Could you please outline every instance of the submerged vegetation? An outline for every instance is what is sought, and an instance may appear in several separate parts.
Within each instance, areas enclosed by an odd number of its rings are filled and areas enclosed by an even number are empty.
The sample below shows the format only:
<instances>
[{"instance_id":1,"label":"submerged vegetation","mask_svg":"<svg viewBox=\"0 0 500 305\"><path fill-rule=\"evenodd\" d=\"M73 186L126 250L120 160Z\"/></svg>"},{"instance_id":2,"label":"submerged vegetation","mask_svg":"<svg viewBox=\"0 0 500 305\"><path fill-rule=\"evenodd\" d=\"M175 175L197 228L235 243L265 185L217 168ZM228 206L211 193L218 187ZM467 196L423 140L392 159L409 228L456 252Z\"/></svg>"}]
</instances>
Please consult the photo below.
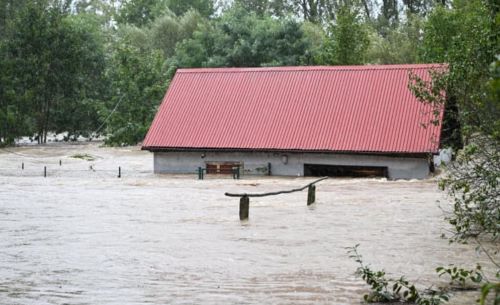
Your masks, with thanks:
<instances>
[{"instance_id":1,"label":"submerged vegetation","mask_svg":"<svg viewBox=\"0 0 500 305\"><path fill-rule=\"evenodd\" d=\"M370 303L376 303L403 302L407 304L428 305L438 305L445 301L449 300L448 294L443 289L434 290L430 288L423 290L419 290L403 276L397 279L389 278L383 270L379 271L372 270L369 266L364 263L361 255L358 251L358 245L347 249L349 256L356 261L359 265L356 273L370 286L371 292L363 296L364 301Z\"/></svg>"},{"instance_id":2,"label":"submerged vegetation","mask_svg":"<svg viewBox=\"0 0 500 305\"><path fill-rule=\"evenodd\" d=\"M73 158L80 159L87 161L94 161L95 159L96 158L91 155L87 154L75 154L69 157Z\"/></svg>"}]
</instances>

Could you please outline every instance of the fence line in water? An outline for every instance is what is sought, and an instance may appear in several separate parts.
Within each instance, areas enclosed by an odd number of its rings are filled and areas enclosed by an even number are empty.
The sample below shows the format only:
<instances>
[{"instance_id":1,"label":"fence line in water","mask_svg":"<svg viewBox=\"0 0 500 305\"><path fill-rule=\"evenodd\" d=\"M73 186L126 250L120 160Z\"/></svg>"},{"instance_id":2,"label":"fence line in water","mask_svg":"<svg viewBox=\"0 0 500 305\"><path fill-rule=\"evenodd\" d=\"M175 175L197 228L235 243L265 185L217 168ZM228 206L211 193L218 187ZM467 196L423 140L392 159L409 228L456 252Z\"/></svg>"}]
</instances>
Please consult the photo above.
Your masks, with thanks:
<instances>
[{"instance_id":1,"label":"fence line in water","mask_svg":"<svg viewBox=\"0 0 500 305\"><path fill-rule=\"evenodd\" d=\"M240 203L239 214L240 220L244 220L248 219L249 215L249 201L250 203L249 197L259 197L272 196L276 195L296 192L301 191L308 188L307 205L310 205L315 202L316 194L316 188L315 184L319 182L328 178L329 177L323 177L316 180L304 186L304 187L287 190L273 192L263 193L230 193L226 192L224 196L235 197L240 197Z\"/></svg>"},{"instance_id":2,"label":"fence line in water","mask_svg":"<svg viewBox=\"0 0 500 305\"><path fill-rule=\"evenodd\" d=\"M153 169L145 170L137 170L124 168L121 166L117 166L112 169L108 167L104 169L100 169L94 165L88 165L87 167L75 164L64 164L61 159L57 162L43 163L29 163L21 162L18 167L0 167L0 176L20 177L24 176L29 177L54 177L81 176L86 173L100 177L118 177L116 178L150 175L154 174ZM218 179L231 177L229 174L227 175L218 174L213 176ZM199 171L192 171L193 176L199 175Z\"/></svg>"},{"instance_id":3,"label":"fence line in water","mask_svg":"<svg viewBox=\"0 0 500 305\"><path fill-rule=\"evenodd\" d=\"M43 177L56 176L58 177L65 173L96 173L94 174L105 173L114 176L118 178L121 178L124 172L121 166L118 166L114 169L101 169L95 168L95 165L90 165L87 169L77 168L63 168L62 160L59 160L59 165L55 164L47 165L34 165L26 166L24 162L21 163L20 167L10 168L0 168L0 176L26 176L30 177L43 176ZM126 170L125 173L129 174L149 174L153 172L149 170Z\"/></svg>"}]
</instances>

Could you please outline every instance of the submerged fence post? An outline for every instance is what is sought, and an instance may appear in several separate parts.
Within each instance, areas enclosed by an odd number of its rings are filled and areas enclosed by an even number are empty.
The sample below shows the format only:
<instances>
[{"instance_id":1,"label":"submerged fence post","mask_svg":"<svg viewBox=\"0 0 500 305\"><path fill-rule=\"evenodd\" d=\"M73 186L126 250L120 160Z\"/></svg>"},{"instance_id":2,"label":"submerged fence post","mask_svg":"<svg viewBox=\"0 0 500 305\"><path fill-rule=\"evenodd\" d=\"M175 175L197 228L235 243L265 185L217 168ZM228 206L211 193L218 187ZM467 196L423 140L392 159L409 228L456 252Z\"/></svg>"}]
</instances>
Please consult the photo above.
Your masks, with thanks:
<instances>
[{"instance_id":1,"label":"submerged fence post","mask_svg":"<svg viewBox=\"0 0 500 305\"><path fill-rule=\"evenodd\" d=\"M240 179L240 167L238 166L236 167L232 167L232 173L233 179Z\"/></svg>"},{"instance_id":2,"label":"submerged fence post","mask_svg":"<svg viewBox=\"0 0 500 305\"><path fill-rule=\"evenodd\" d=\"M121 178L121 168L119 165L118 172L118 178Z\"/></svg>"},{"instance_id":3,"label":"submerged fence post","mask_svg":"<svg viewBox=\"0 0 500 305\"><path fill-rule=\"evenodd\" d=\"M244 220L248 219L249 215L249 197L245 195L240 198L240 205L239 212L240 220Z\"/></svg>"},{"instance_id":4,"label":"submerged fence post","mask_svg":"<svg viewBox=\"0 0 500 305\"><path fill-rule=\"evenodd\" d=\"M44 166L44 177L47 177L47 168L48 167Z\"/></svg>"},{"instance_id":5,"label":"submerged fence post","mask_svg":"<svg viewBox=\"0 0 500 305\"><path fill-rule=\"evenodd\" d=\"M315 202L316 197L315 194L316 187L315 184L328 178L329 177L323 177L312 182L302 187L289 190L278 191L265 193L232 193L226 192L224 196L235 197L240 197L240 205L239 212L240 220L244 220L248 219L249 215L249 197L262 197L283 194L296 192L305 190L306 188L308 189L307 202L308 206Z\"/></svg>"},{"instance_id":6,"label":"submerged fence post","mask_svg":"<svg viewBox=\"0 0 500 305\"><path fill-rule=\"evenodd\" d=\"M307 205L310 205L315 202L315 192L316 186L313 184L308 187L308 194L307 201Z\"/></svg>"}]
</instances>

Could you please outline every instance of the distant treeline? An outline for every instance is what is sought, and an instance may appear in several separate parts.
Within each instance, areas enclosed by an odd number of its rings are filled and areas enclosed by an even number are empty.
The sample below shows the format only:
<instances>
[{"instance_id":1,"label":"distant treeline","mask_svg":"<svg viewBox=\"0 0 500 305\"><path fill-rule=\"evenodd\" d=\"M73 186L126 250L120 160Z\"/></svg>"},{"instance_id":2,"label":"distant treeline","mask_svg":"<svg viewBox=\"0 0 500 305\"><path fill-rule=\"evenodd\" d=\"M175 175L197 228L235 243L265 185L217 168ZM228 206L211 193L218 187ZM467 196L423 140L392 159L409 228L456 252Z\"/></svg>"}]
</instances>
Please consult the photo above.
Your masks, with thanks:
<instances>
[{"instance_id":1,"label":"distant treeline","mask_svg":"<svg viewBox=\"0 0 500 305\"><path fill-rule=\"evenodd\" d=\"M41 143L46 142L48 132L68 132L70 138L82 135L105 134L109 145L135 144L143 139L172 76L178 67L244 67L298 65L345 65L413 63L450 63L450 74L446 81L446 89L453 100L451 113L459 116L475 104L485 91L485 84L491 76L489 66L499 52L498 37L499 22L497 1L489 0L217 0L0 0L0 145L10 144L19 136L33 136ZM479 117L459 117L461 123L450 124L453 129L447 131L449 138L457 137L454 133L458 126L468 126Z\"/></svg>"}]
</instances>

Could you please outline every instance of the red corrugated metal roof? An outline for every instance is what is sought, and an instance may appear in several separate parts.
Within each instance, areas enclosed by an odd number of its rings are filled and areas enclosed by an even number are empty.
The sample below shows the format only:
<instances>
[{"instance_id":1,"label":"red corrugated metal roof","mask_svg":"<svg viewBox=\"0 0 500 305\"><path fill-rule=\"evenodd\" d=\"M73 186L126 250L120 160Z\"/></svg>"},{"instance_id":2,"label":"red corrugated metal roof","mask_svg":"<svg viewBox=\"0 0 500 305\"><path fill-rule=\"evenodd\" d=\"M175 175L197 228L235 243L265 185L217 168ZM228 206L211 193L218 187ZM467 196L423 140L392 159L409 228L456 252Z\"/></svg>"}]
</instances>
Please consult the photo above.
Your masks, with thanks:
<instances>
[{"instance_id":1,"label":"red corrugated metal roof","mask_svg":"<svg viewBox=\"0 0 500 305\"><path fill-rule=\"evenodd\" d=\"M249 68L179 69L174 77L148 133L143 143L143 149L225 149L248 150L286 150L397 153L415 153L434 152L438 150L441 126L428 125L426 129L422 125L432 120L432 108L417 101L408 88L409 70L428 81L428 69L444 67L439 65L388 65L384 66L295 67Z\"/></svg>"}]
</instances>

